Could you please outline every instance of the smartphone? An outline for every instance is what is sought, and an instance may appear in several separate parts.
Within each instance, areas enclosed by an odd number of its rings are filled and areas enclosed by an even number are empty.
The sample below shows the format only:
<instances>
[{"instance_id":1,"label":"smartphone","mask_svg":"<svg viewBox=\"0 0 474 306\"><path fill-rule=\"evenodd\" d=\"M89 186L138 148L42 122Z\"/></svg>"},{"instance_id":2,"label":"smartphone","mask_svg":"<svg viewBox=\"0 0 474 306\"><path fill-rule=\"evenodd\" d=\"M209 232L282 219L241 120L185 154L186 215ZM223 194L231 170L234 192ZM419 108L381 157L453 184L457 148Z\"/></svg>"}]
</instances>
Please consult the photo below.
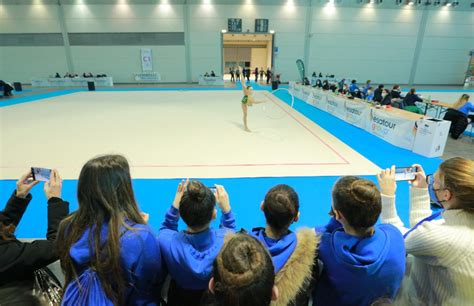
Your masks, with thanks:
<instances>
[{"instance_id":1,"label":"smartphone","mask_svg":"<svg viewBox=\"0 0 474 306\"><path fill-rule=\"evenodd\" d=\"M216 192L217 194L217 188L214 186L208 186L208 187L211 191L212 192L215 194Z\"/></svg>"},{"instance_id":2,"label":"smartphone","mask_svg":"<svg viewBox=\"0 0 474 306\"><path fill-rule=\"evenodd\" d=\"M49 181L50 179L52 169L51 171L51 169L35 167L31 167L31 171L33 178L33 180L38 181Z\"/></svg>"},{"instance_id":3,"label":"smartphone","mask_svg":"<svg viewBox=\"0 0 474 306\"><path fill-rule=\"evenodd\" d=\"M414 167L397 167L395 170L395 180L398 181L410 181L415 179L416 177L416 168Z\"/></svg>"}]
</instances>

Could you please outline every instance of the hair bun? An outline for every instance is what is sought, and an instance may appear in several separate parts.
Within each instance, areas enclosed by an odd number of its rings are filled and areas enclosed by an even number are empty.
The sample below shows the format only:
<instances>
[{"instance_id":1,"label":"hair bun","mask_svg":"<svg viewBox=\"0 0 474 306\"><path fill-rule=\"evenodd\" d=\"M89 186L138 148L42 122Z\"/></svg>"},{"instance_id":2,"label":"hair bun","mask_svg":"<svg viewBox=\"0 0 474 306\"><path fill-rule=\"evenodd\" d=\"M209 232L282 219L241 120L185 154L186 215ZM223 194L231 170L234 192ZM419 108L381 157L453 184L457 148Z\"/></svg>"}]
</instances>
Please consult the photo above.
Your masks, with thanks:
<instances>
[{"instance_id":1,"label":"hair bun","mask_svg":"<svg viewBox=\"0 0 474 306\"><path fill-rule=\"evenodd\" d=\"M372 200L378 197L380 197L380 193L376 185L372 182L367 180L359 179L354 181L353 181L350 187L350 192L354 199L360 202L364 202L370 200Z\"/></svg>"},{"instance_id":2,"label":"hair bun","mask_svg":"<svg viewBox=\"0 0 474 306\"><path fill-rule=\"evenodd\" d=\"M187 191L191 199L199 202L203 201L206 196L207 192L207 187L206 187L201 183L197 181L191 181L188 186Z\"/></svg>"}]
</instances>

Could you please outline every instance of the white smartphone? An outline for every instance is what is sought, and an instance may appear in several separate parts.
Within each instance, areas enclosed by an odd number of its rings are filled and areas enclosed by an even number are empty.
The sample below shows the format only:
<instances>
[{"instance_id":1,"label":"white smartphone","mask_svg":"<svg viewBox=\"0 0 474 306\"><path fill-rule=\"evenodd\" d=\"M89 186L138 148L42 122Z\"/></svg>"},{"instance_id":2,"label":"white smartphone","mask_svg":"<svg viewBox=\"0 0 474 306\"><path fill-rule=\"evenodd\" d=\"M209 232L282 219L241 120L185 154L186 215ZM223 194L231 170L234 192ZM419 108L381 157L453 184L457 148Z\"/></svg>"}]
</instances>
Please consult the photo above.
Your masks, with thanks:
<instances>
[{"instance_id":1,"label":"white smartphone","mask_svg":"<svg viewBox=\"0 0 474 306\"><path fill-rule=\"evenodd\" d=\"M50 179L52 169L51 171L51 169L36 167L31 167L31 171L33 178L33 180L38 181L49 181Z\"/></svg>"},{"instance_id":2,"label":"white smartphone","mask_svg":"<svg viewBox=\"0 0 474 306\"><path fill-rule=\"evenodd\" d=\"M398 181L410 181L415 179L416 177L416 168L414 167L397 167L395 171L395 180Z\"/></svg>"}]
</instances>

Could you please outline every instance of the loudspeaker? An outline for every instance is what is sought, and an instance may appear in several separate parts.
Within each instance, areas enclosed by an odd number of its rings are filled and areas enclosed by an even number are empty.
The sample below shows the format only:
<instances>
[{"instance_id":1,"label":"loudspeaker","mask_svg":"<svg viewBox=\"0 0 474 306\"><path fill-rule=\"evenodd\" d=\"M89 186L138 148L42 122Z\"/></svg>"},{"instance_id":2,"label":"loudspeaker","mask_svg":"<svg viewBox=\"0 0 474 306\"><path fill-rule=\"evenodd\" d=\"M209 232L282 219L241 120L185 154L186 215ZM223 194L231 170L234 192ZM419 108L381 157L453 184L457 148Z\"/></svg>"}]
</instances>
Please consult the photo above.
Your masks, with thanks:
<instances>
[{"instance_id":1,"label":"loudspeaker","mask_svg":"<svg viewBox=\"0 0 474 306\"><path fill-rule=\"evenodd\" d=\"M91 91L95 91L95 83L93 82L89 82L87 83L88 85L88 90Z\"/></svg>"},{"instance_id":2,"label":"loudspeaker","mask_svg":"<svg viewBox=\"0 0 474 306\"><path fill-rule=\"evenodd\" d=\"M274 90L278 89L279 85L278 81L273 81L272 84L272 90Z\"/></svg>"},{"instance_id":3,"label":"loudspeaker","mask_svg":"<svg viewBox=\"0 0 474 306\"><path fill-rule=\"evenodd\" d=\"M13 83L15 91L17 92L21 92L22 90L22 84L19 82L15 82Z\"/></svg>"}]
</instances>

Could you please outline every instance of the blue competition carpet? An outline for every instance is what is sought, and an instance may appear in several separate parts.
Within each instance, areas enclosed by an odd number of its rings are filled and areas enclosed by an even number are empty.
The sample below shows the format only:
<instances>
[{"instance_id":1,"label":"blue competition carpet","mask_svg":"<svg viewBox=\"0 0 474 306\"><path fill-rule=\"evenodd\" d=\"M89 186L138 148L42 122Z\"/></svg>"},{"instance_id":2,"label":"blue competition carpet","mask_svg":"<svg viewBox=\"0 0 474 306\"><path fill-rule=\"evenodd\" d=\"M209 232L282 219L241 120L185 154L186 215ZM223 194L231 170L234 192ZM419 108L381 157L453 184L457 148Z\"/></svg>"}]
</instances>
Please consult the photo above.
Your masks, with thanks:
<instances>
[{"instance_id":1,"label":"blue competition carpet","mask_svg":"<svg viewBox=\"0 0 474 306\"><path fill-rule=\"evenodd\" d=\"M338 177L313 176L315 177L251 178L207 179L202 181L207 185L218 183L224 185L229 193L232 207L237 219L238 228L250 229L256 226L264 226L264 217L259 207L267 190L277 184L285 183L291 185L299 193L301 218L295 226L308 226L313 227L327 222L331 201L331 189ZM295 108L309 118L380 167L388 167L392 165L407 166L417 163L423 164L427 173L433 173L441 162L438 158L425 158L407 150L395 147L360 129L344 122L295 98ZM150 214L150 223L154 228L158 229L166 211L171 204L180 177L176 179L135 179L133 183L137 200L142 210ZM22 238L29 237L44 237L46 232L46 201L42 191L43 187L40 183L32 192L34 198L17 230L17 236ZM401 183L398 188L397 195L397 205L398 211L403 221L408 225L408 183ZM66 90L46 94L21 98L9 99L8 105L30 102L71 93L77 90ZM63 198L70 201L72 210L77 208L76 192L77 180L66 180L63 187ZM5 203L15 187L15 181L9 180L0 181L0 203ZM277 91L277 96L288 104L291 96L285 91ZM263 89L270 90L270 87L252 84L257 89ZM178 90L176 89L160 89L147 88L134 90ZM376 177L365 177L375 181ZM130 90L128 89L109 89L113 90ZM200 90L217 90L216 88ZM190 88L182 90L196 90Z\"/></svg>"}]
</instances>

